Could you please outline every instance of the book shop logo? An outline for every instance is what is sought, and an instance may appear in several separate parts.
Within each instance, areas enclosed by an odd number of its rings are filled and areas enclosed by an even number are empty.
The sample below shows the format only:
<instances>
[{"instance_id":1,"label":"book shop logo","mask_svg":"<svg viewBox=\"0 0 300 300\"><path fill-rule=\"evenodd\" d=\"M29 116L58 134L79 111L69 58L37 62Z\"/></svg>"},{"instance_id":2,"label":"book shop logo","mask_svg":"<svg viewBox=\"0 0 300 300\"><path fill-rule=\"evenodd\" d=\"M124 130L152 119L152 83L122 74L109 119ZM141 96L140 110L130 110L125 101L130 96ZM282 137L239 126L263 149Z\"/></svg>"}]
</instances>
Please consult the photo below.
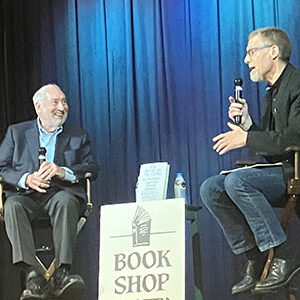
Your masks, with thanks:
<instances>
[{"instance_id":1,"label":"book shop logo","mask_svg":"<svg viewBox=\"0 0 300 300\"><path fill-rule=\"evenodd\" d=\"M138 206L133 219L132 224L132 233L133 245L134 247L141 246L150 246L151 220L149 213L143 208Z\"/></svg>"}]
</instances>

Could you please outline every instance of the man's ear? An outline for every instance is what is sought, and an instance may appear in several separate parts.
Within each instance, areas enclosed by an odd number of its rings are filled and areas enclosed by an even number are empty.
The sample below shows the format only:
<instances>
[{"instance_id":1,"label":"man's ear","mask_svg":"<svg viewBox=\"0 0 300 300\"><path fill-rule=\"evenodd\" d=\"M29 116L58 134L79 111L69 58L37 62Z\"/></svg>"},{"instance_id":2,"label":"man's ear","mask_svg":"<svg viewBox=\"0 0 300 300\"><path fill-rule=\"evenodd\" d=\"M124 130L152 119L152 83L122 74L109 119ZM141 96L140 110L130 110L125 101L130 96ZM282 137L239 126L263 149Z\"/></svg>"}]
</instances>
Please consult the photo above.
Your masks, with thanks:
<instances>
[{"instance_id":1,"label":"man's ear","mask_svg":"<svg viewBox=\"0 0 300 300\"><path fill-rule=\"evenodd\" d=\"M271 53L273 61L274 60L279 57L280 51L278 46L277 45L273 45L271 48Z\"/></svg>"},{"instance_id":2,"label":"man's ear","mask_svg":"<svg viewBox=\"0 0 300 300\"><path fill-rule=\"evenodd\" d=\"M39 101L35 101L37 102L34 102L34 107L37 114L40 112L41 103Z\"/></svg>"}]
</instances>

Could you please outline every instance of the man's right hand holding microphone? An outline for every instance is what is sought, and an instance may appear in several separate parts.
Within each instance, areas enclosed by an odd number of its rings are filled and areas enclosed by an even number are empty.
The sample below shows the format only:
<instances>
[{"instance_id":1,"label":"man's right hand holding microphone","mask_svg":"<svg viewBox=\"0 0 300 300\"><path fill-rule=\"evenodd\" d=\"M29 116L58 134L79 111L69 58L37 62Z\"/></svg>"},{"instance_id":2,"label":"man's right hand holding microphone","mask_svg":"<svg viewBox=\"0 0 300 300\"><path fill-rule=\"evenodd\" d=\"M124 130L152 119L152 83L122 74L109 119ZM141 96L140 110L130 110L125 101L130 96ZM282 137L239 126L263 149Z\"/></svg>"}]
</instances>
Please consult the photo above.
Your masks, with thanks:
<instances>
[{"instance_id":1,"label":"man's right hand holding microphone","mask_svg":"<svg viewBox=\"0 0 300 300\"><path fill-rule=\"evenodd\" d=\"M248 111L248 106L245 99L239 98L237 102L234 97L230 96L229 99L230 104L228 114L229 118L235 123L235 116L241 116L241 122L238 126L230 122L226 123L231 130L227 132L219 134L213 138L213 142L215 142L213 149L221 155L233 149L244 147L246 144L248 134L247 132L253 123Z\"/></svg>"}]
</instances>

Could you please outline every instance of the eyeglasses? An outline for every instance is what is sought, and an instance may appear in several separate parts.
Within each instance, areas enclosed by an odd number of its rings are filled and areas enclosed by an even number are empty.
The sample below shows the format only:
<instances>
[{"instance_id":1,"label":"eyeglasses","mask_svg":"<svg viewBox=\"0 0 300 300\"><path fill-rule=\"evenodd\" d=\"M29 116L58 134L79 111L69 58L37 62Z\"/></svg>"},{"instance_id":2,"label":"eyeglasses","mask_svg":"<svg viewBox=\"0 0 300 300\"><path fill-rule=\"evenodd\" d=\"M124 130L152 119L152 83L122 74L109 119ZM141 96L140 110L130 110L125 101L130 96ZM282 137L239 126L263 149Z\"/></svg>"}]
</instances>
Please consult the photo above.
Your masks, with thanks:
<instances>
[{"instance_id":1,"label":"eyeglasses","mask_svg":"<svg viewBox=\"0 0 300 300\"><path fill-rule=\"evenodd\" d=\"M271 47L274 45L272 44L268 45L265 45L252 48L246 51L246 55L249 55L251 57L256 51Z\"/></svg>"}]
</instances>

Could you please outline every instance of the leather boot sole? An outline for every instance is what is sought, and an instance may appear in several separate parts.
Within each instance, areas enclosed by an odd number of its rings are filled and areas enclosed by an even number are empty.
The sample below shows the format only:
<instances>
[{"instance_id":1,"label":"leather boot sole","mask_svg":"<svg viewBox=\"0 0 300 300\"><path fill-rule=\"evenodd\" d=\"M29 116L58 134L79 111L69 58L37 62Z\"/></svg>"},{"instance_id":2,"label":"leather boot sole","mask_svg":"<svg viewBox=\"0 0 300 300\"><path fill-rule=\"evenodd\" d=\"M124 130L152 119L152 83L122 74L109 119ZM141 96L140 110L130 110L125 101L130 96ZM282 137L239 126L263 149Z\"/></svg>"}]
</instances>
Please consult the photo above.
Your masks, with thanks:
<instances>
[{"instance_id":1,"label":"leather boot sole","mask_svg":"<svg viewBox=\"0 0 300 300\"><path fill-rule=\"evenodd\" d=\"M236 294L245 292L250 290L255 286L256 282L255 282L252 284L239 289L232 290L231 294L233 295Z\"/></svg>"},{"instance_id":2,"label":"leather boot sole","mask_svg":"<svg viewBox=\"0 0 300 300\"><path fill-rule=\"evenodd\" d=\"M43 298L36 296L28 296L30 297L26 296L26 297L21 296L20 299L21 300L43 300L47 298Z\"/></svg>"},{"instance_id":3,"label":"leather boot sole","mask_svg":"<svg viewBox=\"0 0 300 300\"><path fill-rule=\"evenodd\" d=\"M73 300L77 299L81 297L84 291L85 286L83 282L74 280L75 281L71 281L63 287L63 289L59 291L59 294L54 297L58 299L69 300Z\"/></svg>"},{"instance_id":4,"label":"leather boot sole","mask_svg":"<svg viewBox=\"0 0 300 300\"><path fill-rule=\"evenodd\" d=\"M49 293L49 289L48 289L41 294L40 295L34 294L29 290L27 289L25 289L22 293L20 297L20 300L43 300L47 299L47 297Z\"/></svg>"},{"instance_id":5,"label":"leather boot sole","mask_svg":"<svg viewBox=\"0 0 300 300\"><path fill-rule=\"evenodd\" d=\"M20 300L43 300L48 298L46 296L32 295L29 294L25 295L27 294L23 295L23 293L20 298Z\"/></svg>"}]
</instances>

